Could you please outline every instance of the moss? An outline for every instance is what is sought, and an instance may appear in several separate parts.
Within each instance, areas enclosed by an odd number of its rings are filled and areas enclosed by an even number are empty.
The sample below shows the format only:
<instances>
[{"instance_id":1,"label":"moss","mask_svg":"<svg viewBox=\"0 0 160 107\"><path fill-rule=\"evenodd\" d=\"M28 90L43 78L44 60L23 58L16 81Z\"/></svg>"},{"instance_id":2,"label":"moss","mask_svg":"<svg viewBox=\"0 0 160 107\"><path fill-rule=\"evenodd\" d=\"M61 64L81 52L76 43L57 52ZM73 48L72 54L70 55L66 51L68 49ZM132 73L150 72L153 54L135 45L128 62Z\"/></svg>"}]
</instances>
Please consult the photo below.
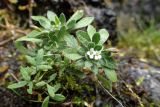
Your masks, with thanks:
<instances>
[{"instance_id":1,"label":"moss","mask_svg":"<svg viewBox=\"0 0 160 107\"><path fill-rule=\"evenodd\" d=\"M125 51L122 51L122 55L128 55L135 56L141 59L152 63L156 65L159 65L160 58L159 54L160 56L160 49L159 51L160 45L159 46L160 41L160 37L159 39L160 34L160 30L156 29L157 28L153 25L151 25L151 26L143 31L133 31L131 30L127 32L127 33L121 36L118 37L120 37L119 39L118 48L120 48Z\"/></svg>"}]
</instances>

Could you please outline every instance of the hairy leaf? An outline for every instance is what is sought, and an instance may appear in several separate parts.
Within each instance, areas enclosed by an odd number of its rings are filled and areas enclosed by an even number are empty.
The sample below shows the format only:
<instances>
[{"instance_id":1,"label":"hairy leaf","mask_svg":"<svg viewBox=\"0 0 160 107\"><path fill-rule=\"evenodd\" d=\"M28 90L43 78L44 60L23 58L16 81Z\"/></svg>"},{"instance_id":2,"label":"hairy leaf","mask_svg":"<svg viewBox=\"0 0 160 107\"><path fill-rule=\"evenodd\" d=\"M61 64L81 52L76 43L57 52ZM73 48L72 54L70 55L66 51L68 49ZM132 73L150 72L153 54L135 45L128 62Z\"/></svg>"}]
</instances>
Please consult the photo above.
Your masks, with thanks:
<instances>
[{"instance_id":1,"label":"hairy leaf","mask_svg":"<svg viewBox=\"0 0 160 107\"><path fill-rule=\"evenodd\" d=\"M40 81L42 82L39 82L35 84L37 87L41 87L47 84L46 83L45 81Z\"/></svg>"},{"instance_id":2,"label":"hairy leaf","mask_svg":"<svg viewBox=\"0 0 160 107\"><path fill-rule=\"evenodd\" d=\"M47 83L47 88L49 95L53 98L55 95L54 89L55 90L52 86L51 86L48 84Z\"/></svg>"},{"instance_id":3,"label":"hairy leaf","mask_svg":"<svg viewBox=\"0 0 160 107\"><path fill-rule=\"evenodd\" d=\"M25 41L38 43L42 42L42 40L41 39L33 38L29 38L25 36L26 37L22 37L16 40L17 41Z\"/></svg>"},{"instance_id":4,"label":"hairy leaf","mask_svg":"<svg viewBox=\"0 0 160 107\"><path fill-rule=\"evenodd\" d=\"M49 96L47 96L44 100L41 107L48 107L49 100Z\"/></svg>"},{"instance_id":5,"label":"hairy leaf","mask_svg":"<svg viewBox=\"0 0 160 107\"><path fill-rule=\"evenodd\" d=\"M61 85L60 83L59 83L55 85L54 84L53 89L55 93L60 89Z\"/></svg>"},{"instance_id":6,"label":"hairy leaf","mask_svg":"<svg viewBox=\"0 0 160 107\"><path fill-rule=\"evenodd\" d=\"M50 65L38 65L37 68L39 70L48 71L46 70L52 69L52 66Z\"/></svg>"},{"instance_id":7,"label":"hairy leaf","mask_svg":"<svg viewBox=\"0 0 160 107\"><path fill-rule=\"evenodd\" d=\"M67 29L73 29L76 24L76 22L77 21L74 20L70 21L67 25Z\"/></svg>"},{"instance_id":8,"label":"hairy leaf","mask_svg":"<svg viewBox=\"0 0 160 107\"><path fill-rule=\"evenodd\" d=\"M55 22L55 17L57 16L54 12L50 11L47 11L47 18L51 21Z\"/></svg>"},{"instance_id":9,"label":"hairy leaf","mask_svg":"<svg viewBox=\"0 0 160 107\"><path fill-rule=\"evenodd\" d=\"M110 81L115 82L117 81L117 76L115 70L110 70L112 69L105 68L104 70L105 74L108 78Z\"/></svg>"},{"instance_id":10,"label":"hairy leaf","mask_svg":"<svg viewBox=\"0 0 160 107\"><path fill-rule=\"evenodd\" d=\"M83 17L83 13L84 14L83 10L79 10L75 12L67 22L67 25L70 21L75 20L76 21Z\"/></svg>"},{"instance_id":11,"label":"hairy leaf","mask_svg":"<svg viewBox=\"0 0 160 107\"><path fill-rule=\"evenodd\" d=\"M28 87L27 91L30 95L31 94L32 94L33 82L29 82L28 85L29 89Z\"/></svg>"},{"instance_id":12,"label":"hairy leaf","mask_svg":"<svg viewBox=\"0 0 160 107\"><path fill-rule=\"evenodd\" d=\"M69 48L67 49L66 49L62 52L64 52L64 56L71 60L77 60L83 57L84 56L82 56L79 54L78 53L75 49Z\"/></svg>"},{"instance_id":13,"label":"hairy leaf","mask_svg":"<svg viewBox=\"0 0 160 107\"><path fill-rule=\"evenodd\" d=\"M37 64L40 64L43 60L44 50L43 49L39 49L37 54L36 59Z\"/></svg>"},{"instance_id":14,"label":"hairy leaf","mask_svg":"<svg viewBox=\"0 0 160 107\"><path fill-rule=\"evenodd\" d=\"M30 56L26 55L25 57L26 57L27 62L33 65L36 65L36 62L34 58Z\"/></svg>"},{"instance_id":15,"label":"hairy leaf","mask_svg":"<svg viewBox=\"0 0 160 107\"><path fill-rule=\"evenodd\" d=\"M61 12L59 19L62 25L64 25L66 22L66 18L64 14L62 13Z\"/></svg>"},{"instance_id":16,"label":"hairy leaf","mask_svg":"<svg viewBox=\"0 0 160 107\"><path fill-rule=\"evenodd\" d=\"M26 85L28 83L25 81L20 81L20 82L12 84L7 87L10 89L14 89L22 87Z\"/></svg>"},{"instance_id":17,"label":"hairy leaf","mask_svg":"<svg viewBox=\"0 0 160 107\"><path fill-rule=\"evenodd\" d=\"M52 81L56 78L57 74L55 73L49 76L49 80L47 81L48 83Z\"/></svg>"},{"instance_id":18,"label":"hairy leaf","mask_svg":"<svg viewBox=\"0 0 160 107\"><path fill-rule=\"evenodd\" d=\"M42 16L32 16L32 19L39 22L41 26L45 28L46 29L50 29L51 25L50 21L46 18Z\"/></svg>"},{"instance_id":19,"label":"hairy leaf","mask_svg":"<svg viewBox=\"0 0 160 107\"><path fill-rule=\"evenodd\" d=\"M90 66L94 65L89 61L85 61L85 67L90 68L92 67Z\"/></svg>"},{"instance_id":20,"label":"hairy leaf","mask_svg":"<svg viewBox=\"0 0 160 107\"><path fill-rule=\"evenodd\" d=\"M65 36L65 41L66 41L68 46L72 48L77 48L78 47L78 43L74 36L70 35L66 35L68 36Z\"/></svg>"},{"instance_id":21,"label":"hairy leaf","mask_svg":"<svg viewBox=\"0 0 160 107\"><path fill-rule=\"evenodd\" d=\"M31 78L29 74L29 72L27 68L21 67L20 70L20 72L24 80L29 81Z\"/></svg>"},{"instance_id":22,"label":"hairy leaf","mask_svg":"<svg viewBox=\"0 0 160 107\"><path fill-rule=\"evenodd\" d=\"M96 44L98 44L100 40L100 34L99 33L95 33L92 38L92 41Z\"/></svg>"},{"instance_id":23,"label":"hairy leaf","mask_svg":"<svg viewBox=\"0 0 160 107\"><path fill-rule=\"evenodd\" d=\"M102 45L97 45L93 48L98 51L102 50Z\"/></svg>"},{"instance_id":24,"label":"hairy leaf","mask_svg":"<svg viewBox=\"0 0 160 107\"><path fill-rule=\"evenodd\" d=\"M93 17L86 17L84 18L83 18L79 21L78 22L75 26L74 29L77 29L85 27L91 24L94 19Z\"/></svg>"},{"instance_id":25,"label":"hairy leaf","mask_svg":"<svg viewBox=\"0 0 160 107\"><path fill-rule=\"evenodd\" d=\"M92 72L96 75L97 75L99 71L98 67L94 65L92 68Z\"/></svg>"},{"instance_id":26,"label":"hairy leaf","mask_svg":"<svg viewBox=\"0 0 160 107\"><path fill-rule=\"evenodd\" d=\"M61 94L54 94L56 95L52 98L56 101L64 101L65 100L65 96L64 96Z\"/></svg>"},{"instance_id":27,"label":"hairy leaf","mask_svg":"<svg viewBox=\"0 0 160 107\"><path fill-rule=\"evenodd\" d=\"M91 25L90 24L87 28L87 32L90 37L91 40L93 36L96 32L96 29Z\"/></svg>"},{"instance_id":28,"label":"hairy leaf","mask_svg":"<svg viewBox=\"0 0 160 107\"><path fill-rule=\"evenodd\" d=\"M100 37L100 42L101 44L105 43L109 36L109 34L107 30L105 29L101 29L100 31L99 29Z\"/></svg>"},{"instance_id":29,"label":"hairy leaf","mask_svg":"<svg viewBox=\"0 0 160 107\"><path fill-rule=\"evenodd\" d=\"M57 36L58 40L62 40L64 37L66 33L66 27L64 26L62 26L60 30L61 31L59 31Z\"/></svg>"}]
</instances>

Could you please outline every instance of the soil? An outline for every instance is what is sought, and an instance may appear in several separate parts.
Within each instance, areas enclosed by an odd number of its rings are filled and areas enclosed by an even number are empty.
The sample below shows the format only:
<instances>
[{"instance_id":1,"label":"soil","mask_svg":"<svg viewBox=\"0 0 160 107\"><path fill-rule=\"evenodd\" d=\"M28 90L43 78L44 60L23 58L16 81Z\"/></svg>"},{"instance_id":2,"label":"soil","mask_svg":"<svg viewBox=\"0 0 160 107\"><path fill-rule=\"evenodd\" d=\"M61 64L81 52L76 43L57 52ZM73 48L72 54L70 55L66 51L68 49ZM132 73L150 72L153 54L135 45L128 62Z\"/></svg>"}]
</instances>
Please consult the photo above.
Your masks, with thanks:
<instances>
[{"instance_id":1,"label":"soil","mask_svg":"<svg viewBox=\"0 0 160 107\"><path fill-rule=\"evenodd\" d=\"M21 98L9 90L5 88L1 87L0 88L0 97L1 95L0 100L0 107L32 107L34 106L30 106L30 104L25 101Z\"/></svg>"}]
</instances>

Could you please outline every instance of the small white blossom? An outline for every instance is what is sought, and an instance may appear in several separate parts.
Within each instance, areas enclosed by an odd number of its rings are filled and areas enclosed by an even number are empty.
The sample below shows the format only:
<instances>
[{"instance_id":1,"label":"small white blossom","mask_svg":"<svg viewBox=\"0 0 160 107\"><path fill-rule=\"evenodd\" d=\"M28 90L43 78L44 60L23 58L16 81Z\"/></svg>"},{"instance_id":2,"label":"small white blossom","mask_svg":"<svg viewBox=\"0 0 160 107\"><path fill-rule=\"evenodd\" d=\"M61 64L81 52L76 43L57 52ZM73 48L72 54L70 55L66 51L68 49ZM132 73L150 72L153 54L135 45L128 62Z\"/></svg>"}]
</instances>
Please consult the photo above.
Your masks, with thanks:
<instances>
[{"instance_id":1,"label":"small white blossom","mask_svg":"<svg viewBox=\"0 0 160 107\"><path fill-rule=\"evenodd\" d=\"M95 51L95 60L98 60L102 58L101 53L100 51Z\"/></svg>"},{"instance_id":2,"label":"small white blossom","mask_svg":"<svg viewBox=\"0 0 160 107\"><path fill-rule=\"evenodd\" d=\"M94 51L94 49L92 47L87 53L87 54L91 60L92 59L98 60L102 58L101 53L101 51Z\"/></svg>"},{"instance_id":3,"label":"small white blossom","mask_svg":"<svg viewBox=\"0 0 160 107\"><path fill-rule=\"evenodd\" d=\"M88 55L90 59L93 59L95 54L95 52L93 48L92 48L87 52L87 56Z\"/></svg>"}]
</instances>

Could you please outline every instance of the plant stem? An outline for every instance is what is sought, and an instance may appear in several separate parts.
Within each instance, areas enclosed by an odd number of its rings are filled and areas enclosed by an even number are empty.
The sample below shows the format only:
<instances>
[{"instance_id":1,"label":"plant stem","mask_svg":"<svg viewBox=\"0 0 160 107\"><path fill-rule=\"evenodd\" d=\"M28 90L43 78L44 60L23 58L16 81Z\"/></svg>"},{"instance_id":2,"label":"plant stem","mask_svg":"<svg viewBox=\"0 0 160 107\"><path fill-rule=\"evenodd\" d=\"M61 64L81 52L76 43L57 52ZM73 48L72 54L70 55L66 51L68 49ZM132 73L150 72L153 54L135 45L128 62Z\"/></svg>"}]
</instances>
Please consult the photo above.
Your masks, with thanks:
<instances>
[{"instance_id":1,"label":"plant stem","mask_svg":"<svg viewBox=\"0 0 160 107\"><path fill-rule=\"evenodd\" d=\"M121 105L121 107L124 107L122 103L117 99L106 89L105 88L100 82L99 80L98 82L99 84L109 95Z\"/></svg>"},{"instance_id":2,"label":"plant stem","mask_svg":"<svg viewBox=\"0 0 160 107\"><path fill-rule=\"evenodd\" d=\"M10 73L13 78L18 82L19 82L18 78L12 73Z\"/></svg>"},{"instance_id":3,"label":"plant stem","mask_svg":"<svg viewBox=\"0 0 160 107\"><path fill-rule=\"evenodd\" d=\"M62 103L62 105L67 106L72 104L72 102L64 102L66 103ZM43 103L43 101L30 100L27 101L38 103ZM55 105L59 103L51 102L49 102L49 104L55 104Z\"/></svg>"}]
</instances>

